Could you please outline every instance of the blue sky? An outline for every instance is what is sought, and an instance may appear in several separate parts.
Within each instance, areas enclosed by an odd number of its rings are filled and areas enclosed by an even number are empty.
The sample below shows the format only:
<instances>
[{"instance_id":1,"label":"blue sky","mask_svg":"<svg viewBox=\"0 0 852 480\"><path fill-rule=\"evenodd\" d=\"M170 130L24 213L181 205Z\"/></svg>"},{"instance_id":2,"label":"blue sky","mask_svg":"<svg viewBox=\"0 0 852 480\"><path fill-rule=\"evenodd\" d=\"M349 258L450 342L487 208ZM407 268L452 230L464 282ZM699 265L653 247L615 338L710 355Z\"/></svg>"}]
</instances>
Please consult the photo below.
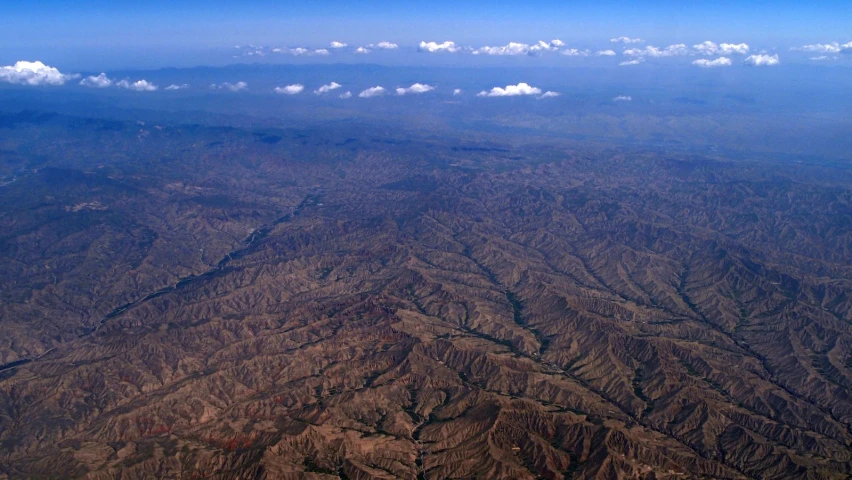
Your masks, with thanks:
<instances>
[{"instance_id":1,"label":"blue sky","mask_svg":"<svg viewBox=\"0 0 852 480\"><path fill-rule=\"evenodd\" d=\"M651 44L663 46L681 42L689 45L706 40L721 42L743 42L782 49L809 43L852 41L852 1L797 2L791 1L671 1L639 2L617 1L589 2L555 1L504 2L431 0L427 2L373 1L271 1L239 2L215 0L150 0L145 2L40 0L36 1L4 0L0 6L0 58L4 63L20 59L40 59L69 67L91 68L98 62L105 67L141 67L227 63L230 58L228 49L237 44L247 44L320 47L335 39L355 46L385 40L413 46L419 42L451 40L464 45L497 45L512 41L529 42L559 38L569 44L602 49L610 37L624 35L646 39Z\"/></svg>"}]
</instances>

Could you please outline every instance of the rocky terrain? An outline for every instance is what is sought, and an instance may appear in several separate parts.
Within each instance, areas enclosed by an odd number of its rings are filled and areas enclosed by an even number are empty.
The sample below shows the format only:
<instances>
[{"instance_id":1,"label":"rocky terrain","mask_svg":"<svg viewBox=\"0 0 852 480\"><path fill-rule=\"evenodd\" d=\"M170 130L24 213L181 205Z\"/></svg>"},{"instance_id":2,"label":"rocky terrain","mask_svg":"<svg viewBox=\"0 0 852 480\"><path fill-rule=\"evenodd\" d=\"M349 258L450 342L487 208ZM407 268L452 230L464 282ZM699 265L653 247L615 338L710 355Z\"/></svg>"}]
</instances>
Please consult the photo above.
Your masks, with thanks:
<instances>
[{"instance_id":1,"label":"rocky terrain","mask_svg":"<svg viewBox=\"0 0 852 480\"><path fill-rule=\"evenodd\" d=\"M531 139L373 133L336 128L270 131L122 123L22 114L0 120L0 301L0 478L512 479L840 479L852 476L852 169L849 165L724 159Z\"/></svg>"}]
</instances>

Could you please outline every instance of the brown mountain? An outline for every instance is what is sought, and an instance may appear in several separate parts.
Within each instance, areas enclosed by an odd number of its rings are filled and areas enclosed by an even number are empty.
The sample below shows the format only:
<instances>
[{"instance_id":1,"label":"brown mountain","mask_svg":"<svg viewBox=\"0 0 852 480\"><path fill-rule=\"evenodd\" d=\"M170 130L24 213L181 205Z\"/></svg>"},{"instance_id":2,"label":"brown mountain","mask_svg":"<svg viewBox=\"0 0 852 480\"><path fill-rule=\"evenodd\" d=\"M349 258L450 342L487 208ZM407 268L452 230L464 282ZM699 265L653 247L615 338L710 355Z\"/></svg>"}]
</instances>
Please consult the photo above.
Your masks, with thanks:
<instances>
[{"instance_id":1,"label":"brown mountain","mask_svg":"<svg viewBox=\"0 0 852 480\"><path fill-rule=\"evenodd\" d=\"M403 135L350 136L345 130L263 131L24 118L0 142L7 180L0 190L0 360L0 478L265 478L746 479L838 479L852 476L852 179L849 166L699 157L683 154L476 135L411 139Z\"/></svg>"}]
</instances>

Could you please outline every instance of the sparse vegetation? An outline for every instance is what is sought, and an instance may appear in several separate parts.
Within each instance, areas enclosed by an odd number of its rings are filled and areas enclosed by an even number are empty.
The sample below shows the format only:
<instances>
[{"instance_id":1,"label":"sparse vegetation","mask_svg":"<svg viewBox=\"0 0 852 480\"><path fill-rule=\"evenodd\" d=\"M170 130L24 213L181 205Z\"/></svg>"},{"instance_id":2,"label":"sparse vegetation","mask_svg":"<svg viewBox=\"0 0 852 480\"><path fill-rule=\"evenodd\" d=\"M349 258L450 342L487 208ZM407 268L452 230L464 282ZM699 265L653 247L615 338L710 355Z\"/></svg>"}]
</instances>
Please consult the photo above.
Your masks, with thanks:
<instances>
[{"instance_id":1,"label":"sparse vegetation","mask_svg":"<svg viewBox=\"0 0 852 480\"><path fill-rule=\"evenodd\" d=\"M435 135L374 134L345 125L288 129L164 125L162 129L29 114L3 124L0 150L15 161L0 166L0 205L0 472L0 476L42 478L54 472L142 478L208 477L277 478L296 472L331 478L586 478L606 467L608 476L662 478L843 478L851 475L852 296L848 219L852 175L847 167L723 160L692 155L470 132Z\"/></svg>"}]
</instances>

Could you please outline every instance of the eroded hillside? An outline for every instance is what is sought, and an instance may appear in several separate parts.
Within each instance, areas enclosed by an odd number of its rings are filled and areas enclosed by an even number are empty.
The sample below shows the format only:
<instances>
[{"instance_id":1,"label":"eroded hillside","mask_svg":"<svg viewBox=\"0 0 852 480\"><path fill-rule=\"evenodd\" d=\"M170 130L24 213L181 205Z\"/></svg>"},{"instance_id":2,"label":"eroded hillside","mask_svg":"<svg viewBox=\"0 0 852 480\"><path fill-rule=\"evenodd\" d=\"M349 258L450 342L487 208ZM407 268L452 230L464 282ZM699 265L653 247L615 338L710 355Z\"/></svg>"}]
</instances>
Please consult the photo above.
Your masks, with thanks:
<instances>
[{"instance_id":1,"label":"eroded hillside","mask_svg":"<svg viewBox=\"0 0 852 480\"><path fill-rule=\"evenodd\" d=\"M79 125L67 119L22 120L13 127L27 142L0 145L9 159L40 158L44 165L20 165L0 192L3 202L1 338L0 474L12 478L177 478L484 478L529 479L688 478L841 479L852 475L852 196L849 167L720 160L679 155L476 138L421 140L387 137L351 137L342 132L250 132L192 127Z\"/></svg>"}]
</instances>

